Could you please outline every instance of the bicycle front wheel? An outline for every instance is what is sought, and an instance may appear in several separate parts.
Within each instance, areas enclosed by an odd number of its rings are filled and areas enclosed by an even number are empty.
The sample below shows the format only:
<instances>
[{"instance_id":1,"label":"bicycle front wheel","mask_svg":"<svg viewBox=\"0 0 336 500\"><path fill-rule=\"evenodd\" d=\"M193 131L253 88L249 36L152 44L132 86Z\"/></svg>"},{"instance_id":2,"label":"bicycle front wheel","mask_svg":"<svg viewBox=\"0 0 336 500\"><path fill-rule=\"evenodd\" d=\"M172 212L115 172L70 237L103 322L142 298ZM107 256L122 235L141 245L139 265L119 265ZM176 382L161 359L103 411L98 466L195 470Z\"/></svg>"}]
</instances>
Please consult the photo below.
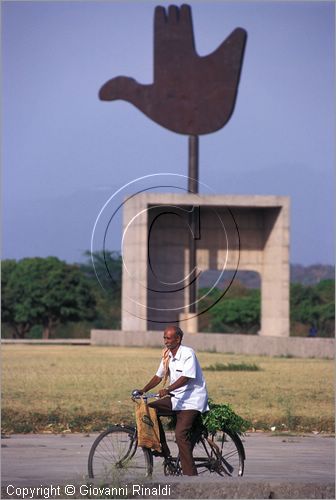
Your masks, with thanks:
<instances>
[{"instance_id":1,"label":"bicycle front wheel","mask_svg":"<svg viewBox=\"0 0 336 500\"><path fill-rule=\"evenodd\" d=\"M89 453L88 468L89 477L103 481L110 481L114 482L121 477L126 478L133 478L151 475L153 466L153 459L150 450L143 448L138 448L137 443L137 433L135 427L127 426L115 425L100 434L94 442Z\"/></svg>"},{"instance_id":2,"label":"bicycle front wheel","mask_svg":"<svg viewBox=\"0 0 336 500\"><path fill-rule=\"evenodd\" d=\"M228 430L222 430L207 436L203 434L199 441L195 445L193 453L195 464L199 474L208 475L215 473L224 476L238 477L243 475L244 469L245 452L241 441L238 435Z\"/></svg>"}]
</instances>

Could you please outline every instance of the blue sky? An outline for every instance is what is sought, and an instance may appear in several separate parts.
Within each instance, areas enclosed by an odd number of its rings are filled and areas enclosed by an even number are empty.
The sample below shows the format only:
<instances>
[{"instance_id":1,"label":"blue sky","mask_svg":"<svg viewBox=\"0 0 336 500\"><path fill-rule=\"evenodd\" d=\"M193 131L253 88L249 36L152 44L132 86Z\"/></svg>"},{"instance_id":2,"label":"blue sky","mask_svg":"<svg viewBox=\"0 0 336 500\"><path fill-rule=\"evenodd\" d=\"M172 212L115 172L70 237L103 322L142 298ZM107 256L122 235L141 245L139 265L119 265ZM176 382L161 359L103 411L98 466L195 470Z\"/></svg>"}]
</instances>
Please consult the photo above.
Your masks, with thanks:
<instances>
[{"instance_id":1,"label":"blue sky","mask_svg":"<svg viewBox=\"0 0 336 500\"><path fill-rule=\"evenodd\" d=\"M101 102L97 96L99 88L106 80L119 75L131 76L142 83L151 83L153 76L153 11L158 2L34 2L2 1L2 190L3 259L55 255L70 262L83 261L83 253L90 248L91 235L97 215L110 196L123 185L140 176L163 172L187 175L188 138L165 129L150 120L132 105L123 101ZM307 265L315 263L333 264L334 111L334 2L228 2L224 1L208 2L191 1L196 47L200 56L210 53L239 25L247 30L248 38L235 111L228 124L218 132L200 137L200 179L219 194L268 194L291 196L291 262ZM111 245L118 250L121 235L117 230Z\"/></svg>"}]
</instances>

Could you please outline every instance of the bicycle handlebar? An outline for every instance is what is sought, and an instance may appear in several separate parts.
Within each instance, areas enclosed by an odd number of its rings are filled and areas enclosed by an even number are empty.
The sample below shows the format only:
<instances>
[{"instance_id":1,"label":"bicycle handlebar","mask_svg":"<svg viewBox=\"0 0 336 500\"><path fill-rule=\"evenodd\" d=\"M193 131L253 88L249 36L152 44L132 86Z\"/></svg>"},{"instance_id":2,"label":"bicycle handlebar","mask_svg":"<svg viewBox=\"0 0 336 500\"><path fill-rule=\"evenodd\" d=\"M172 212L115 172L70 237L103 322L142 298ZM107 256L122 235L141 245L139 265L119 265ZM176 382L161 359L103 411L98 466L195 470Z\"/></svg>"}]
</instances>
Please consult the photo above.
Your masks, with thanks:
<instances>
[{"instance_id":1,"label":"bicycle handlebar","mask_svg":"<svg viewBox=\"0 0 336 500\"><path fill-rule=\"evenodd\" d=\"M159 397L160 397L158 393L150 393L140 394L137 390L133 390L131 396L134 399L138 399L142 398L147 399L151 398L155 398L159 399ZM168 393L169 396L174 396L174 394L172 393Z\"/></svg>"}]
</instances>

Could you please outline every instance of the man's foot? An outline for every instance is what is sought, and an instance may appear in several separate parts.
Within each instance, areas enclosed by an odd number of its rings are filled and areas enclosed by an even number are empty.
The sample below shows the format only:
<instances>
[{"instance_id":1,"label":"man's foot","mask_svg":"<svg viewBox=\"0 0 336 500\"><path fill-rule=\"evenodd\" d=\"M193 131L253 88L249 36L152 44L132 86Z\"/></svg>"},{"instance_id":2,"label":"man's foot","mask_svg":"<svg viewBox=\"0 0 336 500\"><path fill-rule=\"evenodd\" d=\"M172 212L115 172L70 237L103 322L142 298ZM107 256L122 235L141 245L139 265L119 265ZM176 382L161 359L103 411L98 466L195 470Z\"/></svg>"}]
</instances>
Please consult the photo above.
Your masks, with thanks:
<instances>
[{"instance_id":1,"label":"man's foot","mask_svg":"<svg viewBox=\"0 0 336 500\"><path fill-rule=\"evenodd\" d=\"M155 451L157 450L152 450L152 455L155 457L164 457L166 456L163 452Z\"/></svg>"}]
</instances>

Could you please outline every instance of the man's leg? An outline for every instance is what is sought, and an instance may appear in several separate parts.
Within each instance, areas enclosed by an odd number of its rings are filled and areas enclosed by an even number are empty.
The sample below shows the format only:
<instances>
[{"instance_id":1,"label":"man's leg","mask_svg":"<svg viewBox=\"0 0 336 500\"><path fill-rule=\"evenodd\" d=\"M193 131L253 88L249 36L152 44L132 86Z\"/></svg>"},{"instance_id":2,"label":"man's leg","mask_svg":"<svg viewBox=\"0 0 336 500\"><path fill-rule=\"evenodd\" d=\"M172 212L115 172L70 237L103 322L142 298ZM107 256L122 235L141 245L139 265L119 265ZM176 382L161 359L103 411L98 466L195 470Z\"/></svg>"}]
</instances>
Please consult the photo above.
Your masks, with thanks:
<instances>
[{"instance_id":1,"label":"man's leg","mask_svg":"<svg viewBox=\"0 0 336 500\"><path fill-rule=\"evenodd\" d=\"M149 403L148 407L149 406L156 409L157 415L158 417L163 416L172 416L173 414L172 406L171 401L171 397L166 397L161 399L160 399L153 402ZM160 418L158 418L159 431L160 435L160 440L162 447L162 453L166 456L170 456L170 450L167 444L165 434Z\"/></svg>"},{"instance_id":2,"label":"man's leg","mask_svg":"<svg viewBox=\"0 0 336 500\"><path fill-rule=\"evenodd\" d=\"M200 412L196 410L181 410L176 412L177 414L177 420L175 432L176 440L179 450L181 462L182 470L184 475L198 475L196 467L193 460L192 451L192 444L190 438L191 431L194 420L196 419Z\"/></svg>"}]
</instances>

